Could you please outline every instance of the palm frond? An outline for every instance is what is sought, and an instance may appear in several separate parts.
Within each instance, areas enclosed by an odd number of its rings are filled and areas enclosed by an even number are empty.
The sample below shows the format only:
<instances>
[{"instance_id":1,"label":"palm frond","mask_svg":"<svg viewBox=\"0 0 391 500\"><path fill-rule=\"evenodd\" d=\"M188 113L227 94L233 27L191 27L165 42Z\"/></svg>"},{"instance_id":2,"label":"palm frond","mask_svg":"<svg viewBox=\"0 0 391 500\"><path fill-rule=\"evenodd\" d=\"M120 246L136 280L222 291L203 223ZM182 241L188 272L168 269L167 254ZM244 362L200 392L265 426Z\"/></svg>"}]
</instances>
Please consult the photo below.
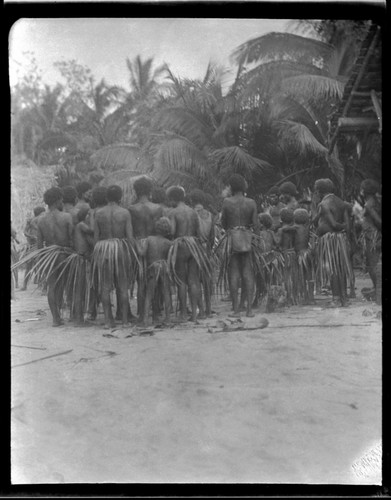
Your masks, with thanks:
<instances>
[{"instance_id":1,"label":"palm frond","mask_svg":"<svg viewBox=\"0 0 391 500\"><path fill-rule=\"evenodd\" d=\"M279 120L277 123L279 137L282 142L296 149L302 154L309 152L325 157L328 152L327 147L320 143L314 136L307 126L301 123L295 122L291 120Z\"/></svg>"},{"instance_id":2,"label":"palm frond","mask_svg":"<svg viewBox=\"0 0 391 500\"><path fill-rule=\"evenodd\" d=\"M307 75L299 75L286 78L281 84L282 90L288 93L296 95L297 94L305 96L310 100L331 99L329 98L342 99L345 84L342 81L322 75L313 75L309 74Z\"/></svg>"},{"instance_id":3,"label":"palm frond","mask_svg":"<svg viewBox=\"0 0 391 500\"><path fill-rule=\"evenodd\" d=\"M98 169L122 169L127 168L134 171L139 159L140 151L138 146L125 143L118 143L103 147L91 155L90 159L94 167Z\"/></svg>"},{"instance_id":4,"label":"palm frond","mask_svg":"<svg viewBox=\"0 0 391 500\"><path fill-rule=\"evenodd\" d=\"M197 146L198 148L202 149L211 145L211 138L213 134L213 130L201 119L192 112L190 110L179 107L168 107L159 112L153 121L152 127L158 130L164 130L178 134L186 138Z\"/></svg>"},{"instance_id":5,"label":"palm frond","mask_svg":"<svg viewBox=\"0 0 391 500\"><path fill-rule=\"evenodd\" d=\"M153 176L165 186L168 180L174 180L177 176L197 178L199 183L206 180L210 174L208 166L208 162L207 158L203 152L199 150L196 146L184 137L170 134L160 144L157 149L154 159L154 165Z\"/></svg>"},{"instance_id":6,"label":"palm frond","mask_svg":"<svg viewBox=\"0 0 391 500\"><path fill-rule=\"evenodd\" d=\"M181 247L186 247L197 264L200 280L203 284L212 281L213 269L212 261L199 241L195 237L185 236L184 237L176 238L170 248L167 260L171 275L176 284L182 284L182 283L176 272L176 265L178 249Z\"/></svg>"},{"instance_id":7,"label":"palm frond","mask_svg":"<svg viewBox=\"0 0 391 500\"><path fill-rule=\"evenodd\" d=\"M311 62L315 60L322 60L328 56L332 50L332 46L328 44L318 40L289 33L272 32L265 35L254 38L240 45L231 55L232 60L240 66L247 64L265 60L280 59L288 59Z\"/></svg>"},{"instance_id":8,"label":"palm frond","mask_svg":"<svg viewBox=\"0 0 391 500\"><path fill-rule=\"evenodd\" d=\"M269 172L273 171L273 167L267 162L251 155L238 146L232 146L215 150L210 153L209 157L216 167L217 172L223 177L226 177L235 173L239 173L249 180L250 180L254 174Z\"/></svg>"}]
</instances>

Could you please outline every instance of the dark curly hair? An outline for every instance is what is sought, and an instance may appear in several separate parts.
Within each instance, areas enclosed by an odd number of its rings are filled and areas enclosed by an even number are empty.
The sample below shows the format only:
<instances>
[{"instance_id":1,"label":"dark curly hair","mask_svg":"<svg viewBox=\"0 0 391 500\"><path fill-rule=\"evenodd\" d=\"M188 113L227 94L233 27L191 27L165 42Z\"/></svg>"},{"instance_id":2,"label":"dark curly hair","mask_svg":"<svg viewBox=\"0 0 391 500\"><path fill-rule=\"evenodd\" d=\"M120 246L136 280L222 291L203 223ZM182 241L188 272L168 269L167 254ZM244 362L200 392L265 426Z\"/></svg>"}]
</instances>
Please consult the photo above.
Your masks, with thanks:
<instances>
[{"instance_id":1,"label":"dark curly hair","mask_svg":"<svg viewBox=\"0 0 391 500\"><path fill-rule=\"evenodd\" d=\"M184 201L185 197L185 191L183 187L179 186L172 186L167 189L167 198L176 202Z\"/></svg>"},{"instance_id":2,"label":"dark curly hair","mask_svg":"<svg viewBox=\"0 0 391 500\"><path fill-rule=\"evenodd\" d=\"M292 210L287 208L283 208L280 212L280 218L282 222L288 224L292 223L294 219L294 215Z\"/></svg>"},{"instance_id":3,"label":"dark curly hair","mask_svg":"<svg viewBox=\"0 0 391 500\"><path fill-rule=\"evenodd\" d=\"M63 199L63 194L61 189L56 187L52 187L46 191L45 192L43 196L44 201L49 207L58 201L59 201Z\"/></svg>"},{"instance_id":4,"label":"dark curly hair","mask_svg":"<svg viewBox=\"0 0 391 500\"><path fill-rule=\"evenodd\" d=\"M121 187L117 185L112 185L107 188L107 200L110 202L120 202L123 194Z\"/></svg>"},{"instance_id":5,"label":"dark curly hair","mask_svg":"<svg viewBox=\"0 0 391 500\"><path fill-rule=\"evenodd\" d=\"M137 197L145 196L149 196L151 193L153 188L153 184L152 180L146 177L142 177L134 181L133 187L135 192L136 192Z\"/></svg>"}]
</instances>

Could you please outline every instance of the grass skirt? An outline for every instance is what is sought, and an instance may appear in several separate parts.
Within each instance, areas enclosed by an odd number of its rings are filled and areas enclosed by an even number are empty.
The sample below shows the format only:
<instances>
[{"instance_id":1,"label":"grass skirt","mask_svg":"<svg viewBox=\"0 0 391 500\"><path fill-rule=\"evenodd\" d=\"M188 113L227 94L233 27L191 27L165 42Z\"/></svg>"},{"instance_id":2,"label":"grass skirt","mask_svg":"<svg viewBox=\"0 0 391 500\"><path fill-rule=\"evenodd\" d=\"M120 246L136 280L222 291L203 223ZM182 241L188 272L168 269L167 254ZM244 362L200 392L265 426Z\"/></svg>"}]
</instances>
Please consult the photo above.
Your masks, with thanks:
<instances>
[{"instance_id":1,"label":"grass skirt","mask_svg":"<svg viewBox=\"0 0 391 500\"><path fill-rule=\"evenodd\" d=\"M81 301L79 307L81 311L86 312L89 302L91 283L91 263L89 258L85 256L76 253L72 253L66 258L61 267L62 267L58 280L63 279L64 292L66 303L70 309L71 317L74 315L76 309L75 306L76 301Z\"/></svg>"},{"instance_id":2,"label":"grass skirt","mask_svg":"<svg viewBox=\"0 0 391 500\"><path fill-rule=\"evenodd\" d=\"M57 280L60 280L60 275L67 257L68 257L75 252L69 247L63 247L56 245L51 245L49 246L33 250L27 254L17 262L11 266L11 270L17 269L29 263L31 266L26 276L27 280L28 280L34 277L38 285L44 284L52 275L54 273L58 272Z\"/></svg>"},{"instance_id":3,"label":"grass skirt","mask_svg":"<svg viewBox=\"0 0 391 500\"><path fill-rule=\"evenodd\" d=\"M350 260L349 245L349 241L345 232L331 233L327 233L320 237L318 239L315 251L316 261L316 278L321 287L325 287L330 281L331 275L337 275L345 282L350 282L353 277L353 271L352 264Z\"/></svg>"},{"instance_id":4,"label":"grass skirt","mask_svg":"<svg viewBox=\"0 0 391 500\"><path fill-rule=\"evenodd\" d=\"M314 264L314 254L313 249L309 248L301 251L297 254L298 276L298 293L300 298L305 298L305 293L304 293L307 288L307 281L314 281L315 277Z\"/></svg>"},{"instance_id":5,"label":"grass skirt","mask_svg":"<svg viewBox=\"0 0 391 500\"><path fill-rule=\"evenodd\" d=\"M176 284L183 284L176 273L176 266L178 249L185 247L189 252L191 256L195 261L198 268L200 280L203 285L211 282L213 274L213 261L208 254L206 250L197 238L190 236L184 236L175 239L171 247L170 248L167 261L168 260L169 272Z\"/></svg>"},{"instance_id":6,"label":"grass skirt","mask_svg":"<svg viewBox=\"0 0 391 500\"><path fill-rule=\"evenodd\" d=\"M283 278L285 287L287 294L288 299L292 300L293 304L297 304L298 298L298 287L299 275L298 260L296 252L294 249L282 251L283 261L284 259Z\"/></svg>"},{"instance_id":7,"label":"grass skirt","mask_svg":"<svg viewBox=\"0 0 391 500\"><path fill-rule=\"evenodd\" d=\"M108 286L112 290L125 276L129 288L132 286L136 278L142 273L141 269L140 261L134 248L124 239L115 238L98 241L95 245L91 260L91 276L90 283L100 295L104 286Z\"/></svg>"},{"instance_id":8,"label":"grass skirt","mask_svg":"<svg viewBox=\"0 0 391 500\"><path fill-rule=\"evenodd\" d=\"M171 277L170 272L169 265L167 260L157 260L147 267L146 274L148 281L152 278L154 282L155 288L161 283L165 286L171 286Z\"/></svg>"}]
</instances>

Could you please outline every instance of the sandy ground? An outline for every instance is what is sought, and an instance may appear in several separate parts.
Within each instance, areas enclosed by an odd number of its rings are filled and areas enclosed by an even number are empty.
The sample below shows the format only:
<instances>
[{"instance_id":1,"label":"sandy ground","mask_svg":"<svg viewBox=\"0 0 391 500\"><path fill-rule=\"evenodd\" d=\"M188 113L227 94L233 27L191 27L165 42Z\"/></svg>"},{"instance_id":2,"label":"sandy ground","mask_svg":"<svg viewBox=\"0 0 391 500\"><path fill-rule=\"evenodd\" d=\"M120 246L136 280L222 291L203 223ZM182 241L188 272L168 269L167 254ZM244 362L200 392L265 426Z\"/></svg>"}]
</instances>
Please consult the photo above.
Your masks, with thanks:
<instances>
[{"instance_id":1,"label":"sandy ground","mask_svg":"<svg viewBox=\"0 0 391 500\"><path fill-rule=\"evenodd\" d=\"M381 319L376 315L382 308L363 300L359 290L370 282L362 276L357 279L358 298L347 308L329 309L325 297L319 297L315 306L294 307L268 315L258 312L254 319L242 318L247 326L256 325L261 317L267 317L270 325L265 329L217 333L217 321L228 317L230 304L217 298L213 307L219 314L214 318L165 330L156 329L153 336L130 335L131 331L114 330L109 338L100 324L78 329L68 322L61 328L52 328L46 297L31 284L27 292L16 290L16 300L11 302L12 318L12 484L134 482L159 483L278 483L381 484Z\"/></svg>"}]
</instances>

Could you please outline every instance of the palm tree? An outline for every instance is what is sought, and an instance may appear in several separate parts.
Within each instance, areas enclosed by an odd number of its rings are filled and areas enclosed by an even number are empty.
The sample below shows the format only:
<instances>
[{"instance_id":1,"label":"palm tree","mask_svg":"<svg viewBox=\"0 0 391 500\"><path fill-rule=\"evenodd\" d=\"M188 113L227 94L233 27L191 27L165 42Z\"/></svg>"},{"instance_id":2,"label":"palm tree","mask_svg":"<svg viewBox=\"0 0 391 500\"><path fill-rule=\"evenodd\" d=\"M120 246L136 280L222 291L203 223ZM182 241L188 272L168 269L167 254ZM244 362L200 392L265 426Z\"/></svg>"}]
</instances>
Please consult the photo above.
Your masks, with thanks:
<instances>
[{"instance_id":1,"label":"palm tree","mask_svg":"<svg viewBox=\"0 0 391 500\"><path fill-rule=\"evenodd\" d=\"M271 130L278 139L280 146L288 156L287 163L291 168L284 168L284 174L290 176L302 163L307 163L309 173L313 166L321 164L330 171L337 181L341 180L342 168L336 154L330 157L328 153L328 117L333 105L341 98L349 69L350 53L347 47L335 47L322 41L288 33L271 33L242 44L231 56L238 66L238 76L234 85L242 107L254 111L247 116L251 119L246 128L259 129L258 134L262 136L262 130L266 127L269 136ZM246 65L250 64L251 68L246 70Z\"/></svg>"}]
</instances>

